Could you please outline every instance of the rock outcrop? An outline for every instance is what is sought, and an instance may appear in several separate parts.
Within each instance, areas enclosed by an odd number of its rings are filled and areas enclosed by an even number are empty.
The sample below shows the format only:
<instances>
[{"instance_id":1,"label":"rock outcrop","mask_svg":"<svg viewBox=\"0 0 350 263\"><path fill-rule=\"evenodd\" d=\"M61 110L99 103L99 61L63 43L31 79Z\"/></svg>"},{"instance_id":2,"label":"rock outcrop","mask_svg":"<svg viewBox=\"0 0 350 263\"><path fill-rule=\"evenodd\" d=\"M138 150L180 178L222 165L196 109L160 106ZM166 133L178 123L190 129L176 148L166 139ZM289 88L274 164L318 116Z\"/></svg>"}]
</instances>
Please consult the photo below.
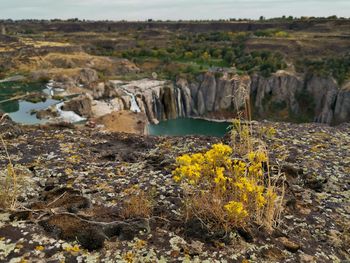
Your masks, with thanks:
<instances>
[{"instance_id":1,"label":"rock outcrop","mask_svg":"<svg viewBox=\"0 0 350 263\"><path fill-rule=\"evenodd\" d=\"M333 78L329 77L312 76L308 77L284 71L280 71L268 78L264 78L260 76L256 75L252 77L251 96L256 117L265 118L273 117L278 120L293 121L314 122L332 124L338 124L343 122L350 121L350 92L348 88L340 88L337 83Z\"/></svg>"},{"instance_id":2,"label":"rock outcrop","mask_svg":"<svg viewBox=\"0 0 350 263\"><path fill-rule=\"evenodd\" d=\"M67 111L72 111L81 116L86 117L91 117L92 115L92 101L90 97L86 95L82 95L78 97L71 100L67 102L63 105L62 110Z\"/></svg>"},{"instance_id":3,"label":"rock outcrop","mask_svg":"<svg viewBox=\"0 0 350 263\"><path fill-rule=\"evenodd\" d=\"M271 119L283 121L310 122L315 122L331 124L338 124L350 120L350 91L349 84L341 89L334 79L329 77L309 76L299 75L285 71L279 71L267 78L258 75L248 76L241 76L227 72L217 74L217 72L208 72L199 76L195 81L180 78L175 82L146 79L126 82L120 81L94 82L88 86L88 91L95 100L96 110L95 117L115 111L127 110L138 111L145 113L149 122L156 123L162 120L193 116L216 118L228 118L233 117L243 108L249 96L254 118L259 119Z\"/></svg>"}]
</instances>

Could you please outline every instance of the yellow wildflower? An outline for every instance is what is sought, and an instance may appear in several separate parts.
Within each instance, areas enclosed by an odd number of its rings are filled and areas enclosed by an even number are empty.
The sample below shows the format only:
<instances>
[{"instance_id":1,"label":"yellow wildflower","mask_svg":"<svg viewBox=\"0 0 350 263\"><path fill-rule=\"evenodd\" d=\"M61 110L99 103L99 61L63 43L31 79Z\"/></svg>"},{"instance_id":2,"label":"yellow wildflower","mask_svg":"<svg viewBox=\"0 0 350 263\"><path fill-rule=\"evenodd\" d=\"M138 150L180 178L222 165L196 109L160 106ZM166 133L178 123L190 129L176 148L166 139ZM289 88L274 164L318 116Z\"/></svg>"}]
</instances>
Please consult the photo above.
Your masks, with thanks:
<instances>
[{"instance_id":1,"label":"yellow wildflower","mask_svg":"<svg viewBox=\"0 0 350 263\"><path fill-rule=\"evenodd\" d=\"M191 163L191 157L187 154L184 155L179 157L176 160L179 165L190 165Z\"/></svg>"},{"instance_id":2,"label":"yellow wildflower","mask_svg":"<svg viewBox=\"0 0 350 263\"><path fill-rule=\"evenodd\" d=\"M216 184L220 184L225 183L226 179L226 177L224 175L224 170L226 170L222 167L220 167L216 169L216 176L214 180L214 181Z\"/></svg>"},{"instance_id":3,"label":"yellow wildflower","mask_svg":"<svg viewBox=\"0 0 350 263\"><path fill-rule=\"evenodd\" d=\"M179 182L181 181L181 177L177 175L173 176L174 181L178 183Z\"/></svg>"},{"instance_id":4,"label":"yellow wildflower","mask_svg":"<svg viewBox=\"0 0 350 263\"><path fill-rule=\"evenodd\" d=\"M43 251L44 249L44 247L40 245L41 246L37 246L36 245L35 250L39 251Z\"/></svg>"},{"instance_id":5,"label":"yellow wildflower","mask_svg":"<svg viewBox=\"0 0 350 263\"><path fill-rule=\"evenodd\" d=\"M249 152L247 156L248 159L251 163L254 162L256 154L254 153L256 152Z\"/></svg>"},{"instance_id":6,"label":"yellow wildflower","mask_svg":"<svg viewBox=\"0 0 350 263\"><path fill-rule=\"evenodd\" d=\"M224 207L230 215L235 216L242 218L244 218L248 216L248 212L245 210L242 202L230 201L229 203L224 206Z\"/></svg>"},{"instance_id":7,"label":"yellow wildflower","mask_svg":"<svg viewBox=\"0 0 350 263\"><path fill-rule=\"evenodd\" d=\"M261 151L257 151L256 156L256 161L259 162L266 162L267 160L267 156L265 152Z\"/></svg>"},{"instance_id":8,"label":"yellow wildflower","mask_svg":"<svg viewBox=\"0 0 350 263\"><path fill-rule=\"evenodd\" d=\"M261 207L265 205L266 201L266 200L262 194L263 193L258 193L256 200L257 202L258 207Z\"/></svg>"}]
</instances>

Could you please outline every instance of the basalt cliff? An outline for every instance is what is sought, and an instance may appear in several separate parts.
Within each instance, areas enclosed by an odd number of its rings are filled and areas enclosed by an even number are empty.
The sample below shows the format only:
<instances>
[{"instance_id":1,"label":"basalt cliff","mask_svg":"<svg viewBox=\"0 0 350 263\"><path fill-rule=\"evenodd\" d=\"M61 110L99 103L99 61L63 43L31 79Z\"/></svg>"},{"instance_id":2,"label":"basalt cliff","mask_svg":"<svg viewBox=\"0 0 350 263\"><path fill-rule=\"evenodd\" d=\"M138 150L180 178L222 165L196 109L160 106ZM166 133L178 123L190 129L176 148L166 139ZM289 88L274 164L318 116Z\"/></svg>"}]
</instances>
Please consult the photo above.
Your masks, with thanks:
<instances>
[{"instance_id":1,"label":"basalt cliff","mask_svg":"<svg viewBox=\"0 0 350 263\"><path fill-rule=\"evenodd\" d=\"M280 71L267 78L257 74L250 76L246 75L242 76L225 72L208 72L199 76L194 80L179 78L175 81L163 81L151 79L146 79L131 81L121 81L91 82L82 92L91 95L80 97L80 103L70 103L72 110L81 115L98 117L113 111L131 110L145 113L149 122L154 123L163 120L184 117L204 117L214 119L231 119L244 105L245 97L249 95L251 107L253 111L253 119L266 119L282 121L305 122L315 122L336 125L350 120L350 84L346 83L340 87L333 78L300 75L284 71ZM85 77L89 79L96 79L96 77ZM87 104L82 101L93 101Z\"/></svg>"}]
</instances>

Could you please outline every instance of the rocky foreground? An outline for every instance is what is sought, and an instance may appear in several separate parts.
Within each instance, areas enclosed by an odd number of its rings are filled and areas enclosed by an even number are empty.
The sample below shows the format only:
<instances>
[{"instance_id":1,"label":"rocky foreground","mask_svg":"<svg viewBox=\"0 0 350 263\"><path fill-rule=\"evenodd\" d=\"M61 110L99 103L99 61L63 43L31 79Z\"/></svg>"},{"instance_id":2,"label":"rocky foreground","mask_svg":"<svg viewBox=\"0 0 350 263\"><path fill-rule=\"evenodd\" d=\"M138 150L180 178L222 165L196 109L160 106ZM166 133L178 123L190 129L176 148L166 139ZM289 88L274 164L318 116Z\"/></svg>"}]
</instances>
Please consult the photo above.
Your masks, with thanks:
<instances>
[{"instance_id":1,"label":"rocky foreground","mask_svg":"<svg viewBox=\"0 0 350 263\"><path fill-rule=\"evenodd\" d=\"M103 133L93 129L55 126L21 127L9 123L1 127L9 153L19 175L18 184L20 188L16 210L0 210L0 262L241 262L245 260L252 262L337 262L350 259L350 124L334 127L316 124L259 123L263 126L273 126L277 131L276 136L268 141L272 160L283 160L280 164L287 177L284 210L277 228L270 235L262 228L237 229L228 235L205 232L198 222L186 222L181 215L182 191L172 178L171 172L176 156L185 153L202 151L221 139L210 137L146 137L117 133ZM153 209L149 218L121 218L120 205L132 189L139 188L152 193ZM7 160L4 147L1 147L1 168L6 171Z\"/></svg>"}]
</instances>

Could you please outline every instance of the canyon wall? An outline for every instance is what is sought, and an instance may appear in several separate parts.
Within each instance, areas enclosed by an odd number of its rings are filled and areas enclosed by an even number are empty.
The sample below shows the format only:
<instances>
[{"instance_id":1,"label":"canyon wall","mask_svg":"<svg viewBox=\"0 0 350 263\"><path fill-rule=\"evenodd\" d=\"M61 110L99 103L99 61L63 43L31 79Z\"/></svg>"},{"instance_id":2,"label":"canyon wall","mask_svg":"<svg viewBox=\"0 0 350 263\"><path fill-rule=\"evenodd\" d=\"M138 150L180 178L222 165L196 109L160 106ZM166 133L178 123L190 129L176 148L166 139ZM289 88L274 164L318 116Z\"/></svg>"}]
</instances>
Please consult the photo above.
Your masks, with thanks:
<instances>
[{"instance_id":1,"label":"canyon wall","mask_svg":"<svg viewBox=\"0 0 350 263\"><path fill-rule=\"evenodd\" d=\"M350 121L350 83L339 87L334 79L329 77L309 76L298 75L284 71L280 71L267 78L258 75L248 76L242 76L226 73L208 72L199 76L194 82L180 77L176 82L153 80L147 79L127 82L113 81L96 85L91 88L93 99L108 101L110 110L127 110L131 108L131 93L135 99L140 110L146 114L149 122L154 123L163 120L184 117L205 117L219 119L231 118L244 107L245 97L249 96L254 119L268 119L282 121L305 122L317 122L335 125L340 123Z\"/></svg>"}]
</instances>

